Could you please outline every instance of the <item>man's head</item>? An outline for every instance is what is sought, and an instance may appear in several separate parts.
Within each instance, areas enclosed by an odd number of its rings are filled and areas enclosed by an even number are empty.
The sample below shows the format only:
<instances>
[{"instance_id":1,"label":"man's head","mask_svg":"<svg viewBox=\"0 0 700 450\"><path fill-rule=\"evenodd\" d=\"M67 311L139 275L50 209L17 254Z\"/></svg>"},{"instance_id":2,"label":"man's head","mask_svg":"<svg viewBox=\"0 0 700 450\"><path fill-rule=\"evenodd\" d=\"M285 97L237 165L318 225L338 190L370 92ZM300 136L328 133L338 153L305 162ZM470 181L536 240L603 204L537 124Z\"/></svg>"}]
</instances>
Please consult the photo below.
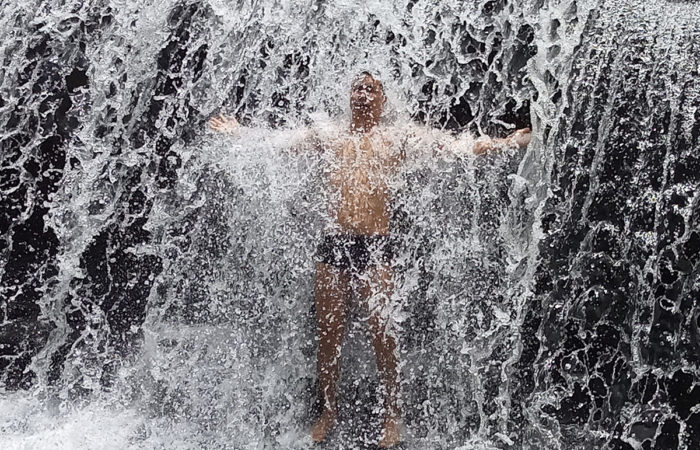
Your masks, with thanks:
<instances>
[{"instance_id":1,"label":"man's head","mask_svg":"<svg viewBox=\"0 0 700 450\"><path fill-rule=\"evenodd\" d=\"M353 116L366 117L378 121L381 115L386 98L382 83L371 75L369 72L362 72L352 84L350 99L350 104Z\"/></svg>"}]
</instances>

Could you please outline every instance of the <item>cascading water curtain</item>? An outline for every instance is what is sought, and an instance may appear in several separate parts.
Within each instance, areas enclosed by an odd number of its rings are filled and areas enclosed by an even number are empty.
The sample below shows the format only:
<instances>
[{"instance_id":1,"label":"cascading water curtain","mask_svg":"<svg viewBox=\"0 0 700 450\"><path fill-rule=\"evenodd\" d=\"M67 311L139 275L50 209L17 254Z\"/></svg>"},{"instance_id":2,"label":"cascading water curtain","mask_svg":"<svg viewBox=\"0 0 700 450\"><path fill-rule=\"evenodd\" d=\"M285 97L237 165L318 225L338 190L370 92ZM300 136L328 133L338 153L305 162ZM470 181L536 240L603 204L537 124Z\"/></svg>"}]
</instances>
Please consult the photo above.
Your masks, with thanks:
<instances>
[{"instance_id":1,"label":"cascading water curtain","mask_svg":"<svg viewBox=\"0 0 700 450\"><path fill-rule=\"evenodd\" d=\"M700 268L700 7L696 2L620 0L373 1L70 1L10 0L0 4L0 326L0 448L309 448L309 429L318 414L313 266L332 196L324 182L324 155L287 151L295 129L350 127L349 88L358 73L368 70L383 82L387 96L384 125L458 136L465 142L482 135L504 137L517 128L533 126L533 138L527 150L508 149L483 157L438 158L420 139L406 144L410 156L391 182L397 290L390 320L398 333L404 449L620 448L691 449L700 446L699 328ZM321 448L374 448L379 437L381 390L364 310L352 299L341 360L339 421ZM208 131L207 119L220 113L235 116L246 129L234 137Z\"/></svg>"}]
</instances>

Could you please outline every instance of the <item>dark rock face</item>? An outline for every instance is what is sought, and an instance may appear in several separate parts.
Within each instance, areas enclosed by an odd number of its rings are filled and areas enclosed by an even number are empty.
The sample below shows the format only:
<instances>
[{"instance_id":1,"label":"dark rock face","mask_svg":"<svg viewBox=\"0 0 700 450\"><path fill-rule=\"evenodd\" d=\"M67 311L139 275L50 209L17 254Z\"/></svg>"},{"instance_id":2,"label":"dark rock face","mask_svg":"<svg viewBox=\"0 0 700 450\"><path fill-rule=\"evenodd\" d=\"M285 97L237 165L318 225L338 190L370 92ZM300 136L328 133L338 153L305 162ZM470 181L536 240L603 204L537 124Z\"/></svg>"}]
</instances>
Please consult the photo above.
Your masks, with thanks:
<instances>
[{"instance_id":1,"label":"dark rock face","mask_svg":"<svg viewBox=\"0 0 700 450\"><path fill-rule=\"evenodd\" d=\"M126 358L141 341L140 327L143 322L150 292L155 277L162 269L161 258L156 255L138 255L133 249L150 241L151 235L144 227L152 207L149 191L155 189L168 190L177 178L176 171L180 164L179 155L170 149L175 142L187 142L191 137L190 125L201 126L202 120L184 99L184 107L178 107L181 102L176 96L178 86L201 75L201 65L195 60L185 58L190 39L189 28L193 19L201 12L198 6L183 5L170 12L171 32L166 45L157 55L157 71L150 86L139 86L136 91L126 93L134 96L134 104L142 104L143 114L135 119L132 129L127 133L118 131L118 117L107 114L96 132L112 141L111 157L120 155L125 147L138 148L148 145L154 149L145 167L130 167L123 170L121 180L122 192L114 201L114 208L109 218L87 246L80 258L80 268L85 271L85 278L72 281L70 291L63 300L66 306L66 319L72 331L66 340L52 356L49 380L56 381L62 374L66 360L75 344L94 326L96 336L90 351L115 355L118 359L98 366L97 370L102 372L101 381L104 386L110 386L112 373L119 363L119 358ZM206 55L206 44L197 49L198 59ZM90 316L103 316L94 323L90 323ZM165 121L165 126L156 127L156 121ZM101 335L107 328L108 334Z\"/></svg>"},{"instance_id":2,"label":"dark rock face","mask_svg":"<svg viewBox=\"0 0 700 450\"><path fill-rule=\"evenodd\" d=\"M632 439L648 449L694 448L698 443L697 415L691 411L700 401L698 320L700 292L698 241L700 209L700 164L697 54L698 33L678 37L653 18L639 28L640 15L618 16L619 11L605 10L591 22L578 52L570 88L561 94L570 100L546 144L555 151L551 188L554 194L548 199L541 225L546 237L539 243L540 260L536 275L536 298L529 307L523 329L524 350L517 367L519 405L511 416L515 430L521 427L523 408L535 406L557 422L561 435L581 440L588 432L604 431L607 438L597 438L596 447L629 448ZM628 39L610 45L602 29L612 22ZM665 65L660 55L668 50L679 63L676 67ZM548 400L532 401L545 391Z\"/></svg>"},{"instance_id":3,"label":"dark rock face","mask_svg":"<svg viewBox=\"0 0 700 450\"><path fill-rule=\"evenodd\" d=\"M52 286L52 282L57 272L55 258L59 242L54 231L44 220L48 210L47 204L58 188L66 161L65 146L69 144L76 126L78 113L74 107L75 97L87 82L85 75L85 61L77 50L77 41L66 43L42 31L42 24L35 24L14 44L15 58L23 60L23 65L5 83L14 87L0 92L0 106L3 110L4 135L0 142L0 182L2 186L2 197L0 201L0 254L3 260L3 269L0 278L0 296L3 302L0 317L1 354L0 367L4 384L11 388L29 387L34 374L23 370L45 343L50 324L38 319L42 297ZM84 24L68 23L59 24L63 31L70 35L85 35ZM74 69L64 69L51 60L52 55L69 63ZM24 39L26 45L21 45L20 39Z\"/></svg>"},{"instance_id":4,"label":"dark rock face","mask_svg":"<svg viewBox=\"0 0 700 450\"><path fill-rule=\"evenodd\" d=\"M27 30L25 56L28 65L17 71L13 105L1 101L8 111L5 116L8 135L2 141L2 180L4 191L0 212L2 237L0 250L6 258L0 286L3 297L1 379L8 389L27 388L36 374L26 367L44 344L48 334L58 323L40 315L41 305L56 286L58 240L55 232L45 221L51 196L59 189L66 160L65 145L81 146L81 140L75 135L81 115L91 108L88 92L90 83L85 41L98 38L112 24L112 12L95 10L87 19L68 19L56 29L41 25ZM67 325L69 331L50 357L49 382L60 378L68 353L84 345L98 352L126 356L138 337L153 279L161 270L160 257L153 255L137 255L131 249L150 240L150 233L143 228L151 208L144 182L150 179L160 189L168 189L176 178L179 156L170 149L174 142L185 142L192 137L191 127L201 127L201 120L192 109L171 108L180 101L174 98L179 86L202 73L201 60L206 54L206 44L199 47L195 58L184 58L189 42L191 21L199 14L199 7L182 5L171 12L171 36L157 58L157 71L151 84L123 94L134 96L134 105L140 103L145 110L128 133L118 126L117 117L108 111L94 133L111 144L110 156L119 156L125 146L141 147L147 142L155 147L147 166L126 169L120 181L123 188L109 217L86 245L79 259L84 276L70 280L68 289L56 299L64 313L58 320ZM89 344L81 342L91 327L96 335L108 331ZM104 383L108 385L113 366L102 365ZM118 95L117 83L112 83L109 95ZM75 168L85 162L74 158L69 163ZM155 125L156 120L165 120L167 125L158 129ZM101 205L89 205L98 213Z\"/></svg>"}]
</instances>

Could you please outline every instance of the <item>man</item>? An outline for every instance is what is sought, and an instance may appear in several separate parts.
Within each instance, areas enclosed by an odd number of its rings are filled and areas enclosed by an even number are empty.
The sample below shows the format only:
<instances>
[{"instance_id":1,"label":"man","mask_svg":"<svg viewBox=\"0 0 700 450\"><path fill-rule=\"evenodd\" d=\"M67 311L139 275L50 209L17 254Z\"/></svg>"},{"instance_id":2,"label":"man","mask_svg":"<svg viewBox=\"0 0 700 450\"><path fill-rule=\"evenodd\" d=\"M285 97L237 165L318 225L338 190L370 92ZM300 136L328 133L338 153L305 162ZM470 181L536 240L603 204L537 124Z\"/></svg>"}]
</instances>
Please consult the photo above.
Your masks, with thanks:
<instances>
[{"instance_id":1,"label":"man","mask_svg":"<svg viewBox=\"0 0 700 450\"><path fill-rule=\"evenodd\" d=\"M380 377L384 391L384 407L380 447L388 448L400 442L400 413L398 405L398 383L396 341L389 328L388 305L394 291L393 248L390 230L390 195L387 180L406 157L405 149L392 141L397 139L387 129L378 126L386 99L382 83L367 72L363 72L352 85L350 100L352 117L349 129L323 142L316 137L315 148L329 155L329 186L336 191L338 200L331 212L334 220L318 248L314 287L319 339L317 366L320 393L323 399L323 412L310 431L315 443L323 440L335 422L337 411L336 393L339 374L340 349L344 333L347 303L354 292L358 294L369 314L369 324ZM468 147L476 154L483 154L500 146L508 145L526 147L530 139L530 129L522 129L505 139L479 140ZM211 129L235 134L240 127L234 118L220 116L210 120ZM303 148L303 143L296 145L290 142L291 147ZM304 141L309 142L315 137L305 136ZM440 152L445 148L439 144Z\"/></svg>"}]
</instances>

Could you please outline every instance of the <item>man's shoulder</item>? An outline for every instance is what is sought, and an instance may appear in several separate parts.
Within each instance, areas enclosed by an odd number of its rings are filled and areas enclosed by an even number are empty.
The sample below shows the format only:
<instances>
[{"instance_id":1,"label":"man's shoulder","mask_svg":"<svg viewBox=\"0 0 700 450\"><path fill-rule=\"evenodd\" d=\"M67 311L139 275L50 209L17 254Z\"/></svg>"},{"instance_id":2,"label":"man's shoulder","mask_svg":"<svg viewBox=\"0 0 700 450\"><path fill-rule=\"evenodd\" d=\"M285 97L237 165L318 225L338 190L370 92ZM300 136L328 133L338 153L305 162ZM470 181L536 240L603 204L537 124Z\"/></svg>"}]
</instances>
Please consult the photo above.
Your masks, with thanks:
<instances>
[{"instance_id":1,"label":"man's shoulder","mask_svg":"<svg viewBox=\"0 0 700 450\"><path fill-rule=\"evenodd\" d=\"M321 140L333 142L343 140L348 138L346 130L339 124L335 122L315 122L310 127L316 137Z\"/></svg>"},{"instance_id":2,"label":"man's shoulder","mask_svg":"<svg viewBox=\"0 0 700 450\"><path fill-rule=\"evenodd\" d=\"M405 122L382 126L382 134L387 138L397 141L403 141L407 139L413 139L432 138L446 133L431 127L411 121L407 121Z\"/></svg>"}]
</instances>

